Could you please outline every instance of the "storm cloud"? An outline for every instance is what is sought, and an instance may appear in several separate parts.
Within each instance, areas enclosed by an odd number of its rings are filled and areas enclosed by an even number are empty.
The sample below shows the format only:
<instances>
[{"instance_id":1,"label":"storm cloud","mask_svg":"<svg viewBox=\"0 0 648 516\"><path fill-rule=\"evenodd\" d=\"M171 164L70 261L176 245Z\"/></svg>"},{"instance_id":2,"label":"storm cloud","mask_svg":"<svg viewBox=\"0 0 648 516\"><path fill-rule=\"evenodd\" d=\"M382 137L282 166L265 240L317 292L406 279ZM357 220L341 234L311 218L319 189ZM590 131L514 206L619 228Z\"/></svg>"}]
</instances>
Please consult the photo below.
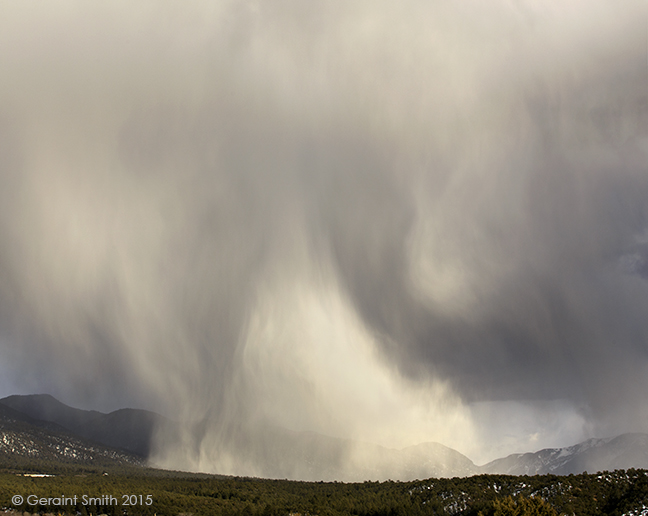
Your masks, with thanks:
<instances>
[{"instance_id":1,"label":"storm cloud","mask_svg":"<svg viewBox=\"0 0 648 516\"><path fill-rule=\"evenodd\" d=\"M572 444L585 437L648 430L648 12L645 2L449 2L439 1L369 2L231 1L175 5L169 2L4 4L0 9L0 351L3 394L48 392L71 404L103 409L140 405L184 421L212 421L199 441L168 451L161 440L158 460L166 466L237 473L236 452L227 453L227 432L269 424L395 446L438 440L481 462L509 452Z\"/></svg>"}]
</instances>

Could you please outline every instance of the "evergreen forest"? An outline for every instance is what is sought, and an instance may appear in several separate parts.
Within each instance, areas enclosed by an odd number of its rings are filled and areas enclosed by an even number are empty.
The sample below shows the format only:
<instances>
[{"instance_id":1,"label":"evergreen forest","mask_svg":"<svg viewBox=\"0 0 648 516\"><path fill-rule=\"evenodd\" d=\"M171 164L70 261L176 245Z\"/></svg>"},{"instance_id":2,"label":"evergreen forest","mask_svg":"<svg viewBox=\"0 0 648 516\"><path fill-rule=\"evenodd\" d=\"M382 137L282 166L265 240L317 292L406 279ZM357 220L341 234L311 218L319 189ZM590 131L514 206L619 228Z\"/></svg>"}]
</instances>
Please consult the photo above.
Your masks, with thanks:
<instances>
[{"instance_id":1,"label":"evergreen forest","mask_svg":"<svg viewBox=\"0 0 648 516\"><path fill-rule=\"evenodd\" d=\"M5 458L0 465L0 507L7 512L38 514L93 515L195 515L323 516L356 515L360 516L401 515L500 516L513 515L575 515L638 516L648 514L648 471L635 469L565 476L547 475L525 476L495 475L479 475L463 478L445 478L398 482L393 481L353 483L327 482L306 482L194 474L128 466L99 469L94 467Z\"/></svg>"}]
</instances>

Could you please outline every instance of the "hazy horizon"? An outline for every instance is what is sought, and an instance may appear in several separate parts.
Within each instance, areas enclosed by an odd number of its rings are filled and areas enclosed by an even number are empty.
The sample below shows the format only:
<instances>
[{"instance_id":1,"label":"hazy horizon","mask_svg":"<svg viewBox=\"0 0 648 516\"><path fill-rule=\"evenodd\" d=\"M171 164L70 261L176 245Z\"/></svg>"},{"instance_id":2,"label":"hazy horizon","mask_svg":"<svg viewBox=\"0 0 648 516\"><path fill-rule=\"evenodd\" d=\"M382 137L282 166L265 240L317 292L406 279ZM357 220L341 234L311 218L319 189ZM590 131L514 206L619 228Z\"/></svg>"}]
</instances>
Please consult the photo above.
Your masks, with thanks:
<instances>
[{"instance_id":1,"label":"hazy horizon","mask_svg":"<svg viewBox=\"0 0 648 516\"><path fill-rule=\"evenodd\" d=\"M79 407L81 406L73 406L53 396L56 401L60 402L69 407L87 411L99 412L105 415L122 410L141 410L151 412L145 408L128 406L120 407L113 410L99 411L95 408L91 406ZM419 445L424 444L442 444L431 441L427 442L420 442L398 447L391 447L387 445L382 445L377 442L361 441L357 442L361 444L375 445L392 450L402 451L411 448L415 448ZM573 442L562 446L544 447L542 449L557 448L564 448L580 444L591 439L612 439L620 435L599 435L577 442ZM348 438L331 436L312 431L298 430L280 427L282 430L286 430L290 433L295 433L316 434L326 438L330 437L337 439L348 440ZM47 393L34 393L28 394L20 393L18 394L2 395L1 400L8 397L17 396L52 396ZM534 453L541 450L532 447L527 449L522 449L508 453L506 456L517 453ZM480 462L472 461L476 466L480 467L495 459L503 459L505 456L494 456L486 462ZM175 419L173 414L159 414L175 423L182 423ZM191 421L190 423L195 425L201 423L198 421ZM638 435L644 434L648 435L643 432L634 432ZM624 435L633 434L632 431ZM16 409L13 405L9 407ZM157 464L151 464L153 467Z\"/></svg>"},{"instance_id":2,"label":"hazy horizon","mask_svg":"<svg viewBox=\"0 0 648 516\"><path fill-rule=\"evenodd\" d=\"M551 2L500 0L496 2L425 0L302 3L298 0L112 3L104 5L58 0L44 4L5 3L0 8L0 292L0 396L46 392L72 406L107 411L132 405L185 420L217 419L198 440L186 430L181 448L161 445L155 460L169 467L227 473L268 470L265 449L243 459L235 442L239 433L252 436L267 423L399 448L431 440L456 449L478 464L516 452L571 445L589 438L648 431L648 144L648 6L644 0Z\"/></svg>"}]
</instances>

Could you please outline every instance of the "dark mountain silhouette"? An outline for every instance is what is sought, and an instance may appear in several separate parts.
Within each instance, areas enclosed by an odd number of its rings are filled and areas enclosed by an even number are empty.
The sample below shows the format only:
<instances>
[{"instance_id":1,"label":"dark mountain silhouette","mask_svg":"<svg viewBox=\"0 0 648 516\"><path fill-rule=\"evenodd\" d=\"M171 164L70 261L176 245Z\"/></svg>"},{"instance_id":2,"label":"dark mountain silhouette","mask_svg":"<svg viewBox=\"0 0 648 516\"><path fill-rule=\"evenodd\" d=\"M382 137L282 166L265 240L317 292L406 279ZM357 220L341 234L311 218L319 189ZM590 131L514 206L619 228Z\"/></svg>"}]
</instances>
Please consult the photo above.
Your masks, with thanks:
<instances>
[{"instance_id":1,"label":"dark mountain silhouette","mask_svg":"<svg viewBox=\"0 0 648 516\"><path fill-rule=\"evenodd\" d=\"M90 411L73 408L59 401L52 396L47 394L38 394L36 395L15 395L0 399L0 403L17 411L27 415L34 419L38 420L54 422L65 428L70 430L85 426L94 419L103 415L102 413L95 411Z\"/></svg>"},{"instance_id":2,"label":"dark mountain silhouette","mask_svg":"<svg viewBox=\"0 0 648 516\"><path fill-rule=\"evenodd\" d=\"M149 458L153 436L156 425L168 424L168 420L162 416L153 412L137 409L122 409L106 414L96 411L91 411L73 408L66 405L47 394L37 395L15 395L0 399L0 404L36 419L55 423L73 433L86 439L112 447L122 449L138 455L143 458Z\"/></svg>"},{"instance_id":3,"label":"dark mountain silhouette","mask_svg":"<svg viewBox=\"0 0 648 516\"><path fill-rule=\"evenodd\" d=\"M142 458L124 451L111 448L85 440L54 423L35 419L4 405L0 404L0 458L4 458L4 463L19 464L21 459L36 461L40 463L55 462L59 464L81 464L91 466L145 466Z\"/></svg>"}]
</instances>

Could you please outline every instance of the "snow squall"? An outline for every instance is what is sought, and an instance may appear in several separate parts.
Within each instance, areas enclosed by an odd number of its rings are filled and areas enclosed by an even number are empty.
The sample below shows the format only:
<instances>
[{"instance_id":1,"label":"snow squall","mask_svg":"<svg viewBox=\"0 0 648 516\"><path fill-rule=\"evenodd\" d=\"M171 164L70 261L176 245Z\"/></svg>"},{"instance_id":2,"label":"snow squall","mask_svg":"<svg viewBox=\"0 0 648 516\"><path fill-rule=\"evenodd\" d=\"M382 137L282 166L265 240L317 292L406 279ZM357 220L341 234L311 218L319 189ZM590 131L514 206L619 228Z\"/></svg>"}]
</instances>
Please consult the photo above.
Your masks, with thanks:
<instances>
[{"instance_id":1,"label":"snow squall","mask_svg":"<svg viewBox=\"0 0 648 516\"><path fill-rule=\"evenodd\" d=\"M648 283L646 279L648 215L648 82L645 1L497 2L385 1L312 5L290 0L264 2L227 0L176 7L172 2L50 3L36 11L20 3L0 6L0 65L4 71L0 94L0 394L49 392L71 404L108 410L128 406L146 407L182 421L208 421L200 435L186 428L179 448L167 449L161 436L158 460L169 466L237 474L236 436L275 425L398 447L437 440L480 463L512 452L568 445L593 436L648 431ZM244 466L253 475L266 449Z\"/></svg>"}]
</instances>

